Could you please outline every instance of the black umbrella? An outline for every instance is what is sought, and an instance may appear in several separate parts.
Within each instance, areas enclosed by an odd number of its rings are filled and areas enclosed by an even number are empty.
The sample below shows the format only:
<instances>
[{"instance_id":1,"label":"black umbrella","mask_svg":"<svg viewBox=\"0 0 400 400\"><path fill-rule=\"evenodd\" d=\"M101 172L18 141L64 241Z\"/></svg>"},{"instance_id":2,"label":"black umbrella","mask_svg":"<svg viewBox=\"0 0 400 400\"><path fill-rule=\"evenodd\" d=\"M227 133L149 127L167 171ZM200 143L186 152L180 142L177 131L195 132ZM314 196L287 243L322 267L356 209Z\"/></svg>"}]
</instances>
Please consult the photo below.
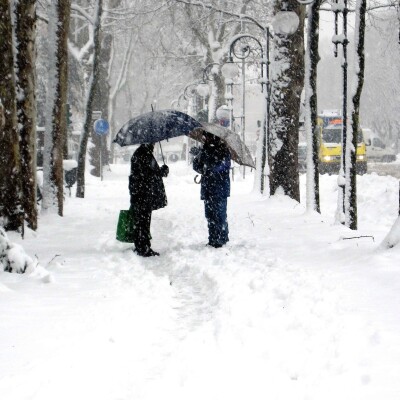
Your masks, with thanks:
<instances>
[{"instance_id":1,"label":"black umbrella","mask_svg":"<svg viewBox=\"0 0 400 400\"><path fill-rule=\"evenodd\" d=\"M245 143L241 140L239 135L231 130L220 125L209 123L203 123L202 127L194 129L189 135L192 138L203 143L204 141L204 137L203 133L206 132L210 133L218 137L224 141L228 148L231 154L232 159L240 165L244 165L255 169L255 164L253 160L250 152Z\"/></svg>"},{"instance_id":2,"label":"black umbrella","mask_svg":"<svg viewBox=\"0 0 400 400\"><path fill-rule=\"evenodd\" d=\"M138 116L130 120L120 129L113 141L121 146L127 146L148 143L154 143L163 140L187 134L197 128L202 126L200 123L190 116L182 112L175 110L159 110L146 113Z\"/></svg>"}]
</instances>

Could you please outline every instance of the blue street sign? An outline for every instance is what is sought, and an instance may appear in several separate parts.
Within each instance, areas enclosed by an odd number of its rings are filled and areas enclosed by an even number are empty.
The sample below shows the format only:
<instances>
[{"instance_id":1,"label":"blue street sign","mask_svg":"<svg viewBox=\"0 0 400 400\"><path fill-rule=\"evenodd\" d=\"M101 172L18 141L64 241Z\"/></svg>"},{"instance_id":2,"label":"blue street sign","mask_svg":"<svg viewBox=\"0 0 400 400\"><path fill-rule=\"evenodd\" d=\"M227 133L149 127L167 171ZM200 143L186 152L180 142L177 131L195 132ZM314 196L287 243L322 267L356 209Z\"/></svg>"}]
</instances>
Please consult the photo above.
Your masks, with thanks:
<instances>
[{"instance_id":1,"label":"blue street sign","mask_svg":"<svg viewBox=\"0 0 400 400\"><path fill-rule=\"evenodd\" d=\"M103 119L99 119L94 122L94 130L97 135L107 135L110 127L108 121Z\"/></svg>"}]
</instances>

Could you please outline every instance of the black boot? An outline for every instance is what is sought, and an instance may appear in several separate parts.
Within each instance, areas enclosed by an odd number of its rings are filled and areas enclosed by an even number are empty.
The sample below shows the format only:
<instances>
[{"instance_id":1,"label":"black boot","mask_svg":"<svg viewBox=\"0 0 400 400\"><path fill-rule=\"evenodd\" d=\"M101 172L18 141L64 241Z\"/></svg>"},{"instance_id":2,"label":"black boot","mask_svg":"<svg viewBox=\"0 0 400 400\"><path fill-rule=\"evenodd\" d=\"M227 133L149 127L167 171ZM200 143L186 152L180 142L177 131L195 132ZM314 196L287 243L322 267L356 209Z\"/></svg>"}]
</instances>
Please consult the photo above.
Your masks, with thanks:
<instances>
[{"instance_id":1,"label":"black boot","mask_svg":"<svg viewBox=\"0 0 400 400\"><path fill-rule=\"evenodd\" d=\"M150 248L143 249L141 248L136 248L135 247L134 252L140 256L145 257L158 256L161 255L157 252L156 252Z\"/></svg>"}]
</instances>

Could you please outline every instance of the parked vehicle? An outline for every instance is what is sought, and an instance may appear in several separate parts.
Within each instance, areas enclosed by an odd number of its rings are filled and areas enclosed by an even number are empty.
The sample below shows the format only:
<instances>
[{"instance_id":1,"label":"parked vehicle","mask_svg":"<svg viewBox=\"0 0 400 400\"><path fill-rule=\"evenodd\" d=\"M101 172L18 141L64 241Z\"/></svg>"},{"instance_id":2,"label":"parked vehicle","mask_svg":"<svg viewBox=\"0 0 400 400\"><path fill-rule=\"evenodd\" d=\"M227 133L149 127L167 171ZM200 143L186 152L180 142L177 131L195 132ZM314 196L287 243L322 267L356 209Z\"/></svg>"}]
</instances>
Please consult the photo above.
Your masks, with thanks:
<instances>
[{"instance_id":1,"label":"parked vehicle","mask_svg":"<svg viewBox=\"0 0 400 400\"><path fill-rule=\"evenodd\" d=\"M382 139L374 132L371 129L365 128L362 129L366 144L367 148L367 155L369 161L383 162L392 162L396 160L396 154L394 149L388 146L386 146Z\"/></svg>"},{"instance_id":2,"label":"parked vehicle","mask_svg":"<svg viewBox=\"0 0 400 400\"><path fill-rule=\"evenodd\" d=\"M324 128L328 126L329 125L333 125L342 124L342 118L340 110L323 110L318 116L318 125Z\"/></svg>"},{"instance_id":3,"label":"parked vehicle","mask_svg":"<svg viewBox=\"0 0 400 400\"><path fill-rule=\"evenodd\" d=\"M338 124L329 125L324 128L322 126L318 126L319 151L319 170L321 174L327 173L330 174L339 172L341 160L342 148L342 125ZM367 172L367 160L366 147L361 128L357 134L356 166L358 174L363 174Z\"/></svg>"}]
</instances>

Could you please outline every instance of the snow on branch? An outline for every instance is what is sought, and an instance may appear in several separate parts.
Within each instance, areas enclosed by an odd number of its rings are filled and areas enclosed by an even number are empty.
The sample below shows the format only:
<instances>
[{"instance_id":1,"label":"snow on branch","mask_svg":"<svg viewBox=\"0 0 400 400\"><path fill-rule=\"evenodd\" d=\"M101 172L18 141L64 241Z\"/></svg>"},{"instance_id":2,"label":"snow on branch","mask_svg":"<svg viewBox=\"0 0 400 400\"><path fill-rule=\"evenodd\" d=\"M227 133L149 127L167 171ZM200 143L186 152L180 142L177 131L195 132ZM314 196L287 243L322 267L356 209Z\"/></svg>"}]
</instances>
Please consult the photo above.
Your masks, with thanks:
<instances>
[{"instance_id":1,"label":"snow on branch","mask_svg":"<svg viewBox=\"0 0 400 400\"><path fill-rule=\"evenodd\" d=\"M250 21L264 31L267 29L259 22L259 21L254 18L247 15L243 14L236 13L219 8L212 6L213 5L204 4L204 2L200 1L178 0L174 0L175 2L193 6L200 7L204 9L208 9L213 11L218 12L241 19Z\"/></svg>"},{"instance_id":2,"label":"snow on branch","mask_svg":"<svg viewBox=\"0 0 400 400\"><path fill-rule=\"evenodd\" d=\"M94 25L95 21L94 19L86 10L79 6L75 4L71 4L71 11L74 11L78 13L83 17L92 25Z\"/></svg>"}]
</instances>

